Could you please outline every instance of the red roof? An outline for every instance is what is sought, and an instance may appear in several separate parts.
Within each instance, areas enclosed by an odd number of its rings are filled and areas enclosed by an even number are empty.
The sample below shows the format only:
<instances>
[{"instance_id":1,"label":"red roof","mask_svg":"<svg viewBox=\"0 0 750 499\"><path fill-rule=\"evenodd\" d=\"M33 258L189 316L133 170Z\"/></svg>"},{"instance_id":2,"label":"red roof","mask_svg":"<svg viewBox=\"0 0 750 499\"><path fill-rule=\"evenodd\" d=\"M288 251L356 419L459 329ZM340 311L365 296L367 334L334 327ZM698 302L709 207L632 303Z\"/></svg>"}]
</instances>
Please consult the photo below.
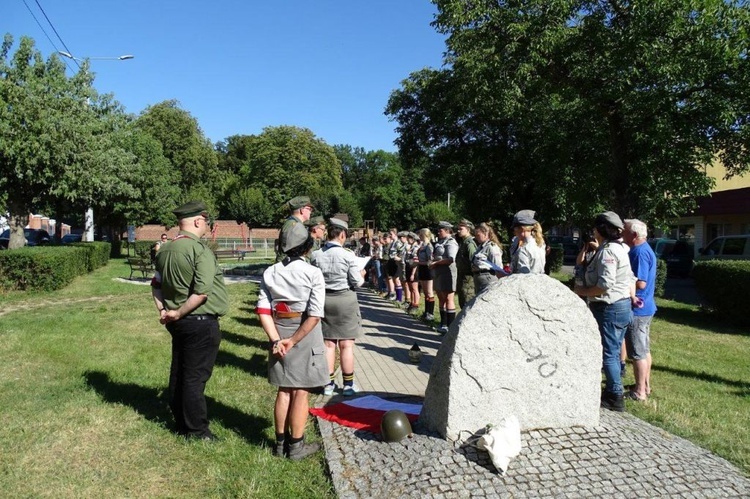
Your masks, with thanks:
<instances>
[{"instance_id":1,"label":"red roof","mask_svg":"<svg viewBox=\"0 0 750 499\"><path fill-rule=\"evenodd\" d=\"M710 196L698 199L698 208L695 210L694 215L704 216L715 215L727 215L750 214L750 187L714 192Z\"/></svg>"}]
</instances>

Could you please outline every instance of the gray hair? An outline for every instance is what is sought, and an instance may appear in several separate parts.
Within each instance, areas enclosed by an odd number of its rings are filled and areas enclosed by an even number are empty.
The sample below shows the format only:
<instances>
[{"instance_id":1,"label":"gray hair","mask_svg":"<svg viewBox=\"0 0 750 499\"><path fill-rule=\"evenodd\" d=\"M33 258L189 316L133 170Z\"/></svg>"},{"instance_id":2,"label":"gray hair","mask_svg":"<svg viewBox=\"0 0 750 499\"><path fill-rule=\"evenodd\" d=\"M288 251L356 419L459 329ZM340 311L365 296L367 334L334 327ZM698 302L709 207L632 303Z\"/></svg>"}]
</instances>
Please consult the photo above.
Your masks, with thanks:
<instances>
[{"instance_id":1,"label":"gray hair","mask_svg":"<svg viewBox=\"0 0 750 499\"><path fill-rule=\"evenodd\" d=\"M647 225L643 222L637 219L626 219L624 222L626 226L629 226L630 230L639 238L647 239L648 231Z\"/></svg>"}]
</instances>

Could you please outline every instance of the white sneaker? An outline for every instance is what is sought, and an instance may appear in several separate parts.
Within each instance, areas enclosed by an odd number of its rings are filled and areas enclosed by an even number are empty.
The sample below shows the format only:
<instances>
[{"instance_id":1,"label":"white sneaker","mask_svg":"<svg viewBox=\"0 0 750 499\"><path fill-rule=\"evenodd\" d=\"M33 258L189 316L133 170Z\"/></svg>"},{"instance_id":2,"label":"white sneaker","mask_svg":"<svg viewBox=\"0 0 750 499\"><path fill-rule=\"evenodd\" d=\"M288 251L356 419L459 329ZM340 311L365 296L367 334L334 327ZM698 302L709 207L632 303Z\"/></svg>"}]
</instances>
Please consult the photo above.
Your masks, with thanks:
<instances>
[{"instance_id":1,"label":"white sneaker","mask_svg":"<svg viewBox=\"0 0 750 499\"><path fill-rule=\"evenodd\" d=\"M336 384L332 382L326 385L325 385L323 393L324 396L332 396L334 393L336 388Z\"/></svg>"},{"instance_id":2,"label":"white sneaker","mask_svg":"<svg viewBox=\"0 0 750 499\"><path fill-rule=\"evenodd\" d=\"M359 387L354 384L350 385L345 385L343 389L343 395L346 396L350 396L360 391Z\"/></svg>"}]
</instances>

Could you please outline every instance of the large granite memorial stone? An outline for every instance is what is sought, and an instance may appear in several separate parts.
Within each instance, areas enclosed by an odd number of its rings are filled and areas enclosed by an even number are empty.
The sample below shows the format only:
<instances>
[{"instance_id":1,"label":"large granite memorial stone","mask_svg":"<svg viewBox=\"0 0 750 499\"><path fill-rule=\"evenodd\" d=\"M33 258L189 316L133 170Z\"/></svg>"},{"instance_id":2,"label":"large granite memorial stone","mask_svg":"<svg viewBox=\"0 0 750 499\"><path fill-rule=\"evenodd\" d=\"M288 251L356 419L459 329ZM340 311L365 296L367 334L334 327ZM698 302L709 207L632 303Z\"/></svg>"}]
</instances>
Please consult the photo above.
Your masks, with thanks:
<instances>
[{"instance_id":1,"label":"large granite memorial stone","mask_svg":"<svg viewBox=\"0 0 750 499\"><path fill-rule=\"evenodd\" d=\"M491 423L498 424L508 416L515 415L521 423L521 429L558 428L599 425L602 349L597 324L584 301L559 281L544 275L511 275L499 280L471 301L459 315L444 338L432 367L420 420L430 429L453 441L468 436L463 429L473 433Z\"/></svg>"}]
</instances>

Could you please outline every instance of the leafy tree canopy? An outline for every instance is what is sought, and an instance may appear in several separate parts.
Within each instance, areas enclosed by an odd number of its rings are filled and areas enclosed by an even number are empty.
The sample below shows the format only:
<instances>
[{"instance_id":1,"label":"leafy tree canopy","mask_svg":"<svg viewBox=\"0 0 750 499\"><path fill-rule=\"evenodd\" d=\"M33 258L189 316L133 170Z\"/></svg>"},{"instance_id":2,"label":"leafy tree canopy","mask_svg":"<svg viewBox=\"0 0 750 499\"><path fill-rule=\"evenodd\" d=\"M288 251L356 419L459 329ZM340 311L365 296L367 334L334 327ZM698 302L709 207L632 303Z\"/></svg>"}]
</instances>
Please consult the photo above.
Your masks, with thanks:
<instances>
[{"instance_id":1,"label":"leafy tree canopy","mask_svg":"<svg viewBox=\"0 0 750 499\"><path fill-rule=\"evenodd\" d=\"M65 73L65 66L55 54L45 61L30 38L22 37L15 53L11 55L13 38L6 34L0 52L0 190L5 192L4 204L9 213L12 231L9 248L23 246L25 242L22 232L28 213L44 208L104 206L114 197L132 195L132 187L120 179L119 172L129 161L129 155L115 142L115 135L127 122L120 105L108 96L99 96L92 87L93 77L85 61L78 73L69 79Z\"/></svg>"},{"instance_id":2,"label":"leafy tree canopy","mask_svg":"<svg viewBox=\"0 0 750 499\"><path fill-rule=\"evenodd\" d=\"M745 2L714 0L674 0L656 2L547 0L491 1L433 0L439 11L433 26L449 37L444 69L415 71L391 96L386 112L398 122L398 144L408 167L427 157L429 177L437 177L461 195L473 218L508 218L510 213L522 208L536 208L547 223L568 221L589 222L592 214L605 208L660 223L692 209L696 196L707 193L711 184L701 167L719 156L732 175L748 171L750 98L748 59L750 16Z\"/></svg>"}]
</instances>

